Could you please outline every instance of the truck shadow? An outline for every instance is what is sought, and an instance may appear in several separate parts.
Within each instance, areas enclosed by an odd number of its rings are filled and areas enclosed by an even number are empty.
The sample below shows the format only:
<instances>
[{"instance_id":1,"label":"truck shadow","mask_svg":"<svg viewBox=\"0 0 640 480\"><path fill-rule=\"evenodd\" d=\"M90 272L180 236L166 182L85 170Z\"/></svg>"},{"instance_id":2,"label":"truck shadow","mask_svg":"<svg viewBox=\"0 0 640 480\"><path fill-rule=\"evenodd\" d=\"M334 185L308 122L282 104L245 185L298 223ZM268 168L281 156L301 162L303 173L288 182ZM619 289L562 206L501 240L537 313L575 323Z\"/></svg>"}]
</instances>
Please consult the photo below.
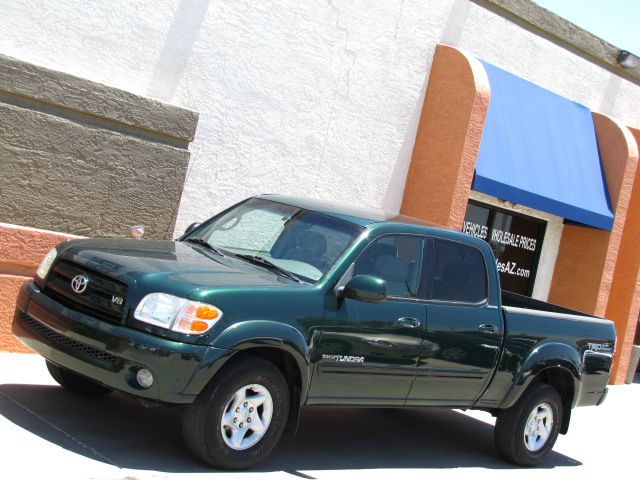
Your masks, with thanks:
<instances>
[{"instance_id":1,"label":"truck shadow","mask_svg":"<svg viewBox=\"0 0 640 480\"><path fill-rule=\"evenodd\" d=\"M253 470L267 472L284 471L303 478L312 478L299 471L389 468L456 468L477 467L493 469L517 469L498 457L493 446L493 429L491 425L458 412L441 409L358 409L321 407L305 409L297 436L285 436L267 461ZM77 396L54 386L6 384L0 386L0 414L14 424L56 445L83 456L122 468L182 473L211 471L209 467L192 457L181 440L180 409L167 407L144 408L137 401L119 394L95 398ZM539 469L582 465L577 461L553 451Z\"/></svg>"}]
</instances>

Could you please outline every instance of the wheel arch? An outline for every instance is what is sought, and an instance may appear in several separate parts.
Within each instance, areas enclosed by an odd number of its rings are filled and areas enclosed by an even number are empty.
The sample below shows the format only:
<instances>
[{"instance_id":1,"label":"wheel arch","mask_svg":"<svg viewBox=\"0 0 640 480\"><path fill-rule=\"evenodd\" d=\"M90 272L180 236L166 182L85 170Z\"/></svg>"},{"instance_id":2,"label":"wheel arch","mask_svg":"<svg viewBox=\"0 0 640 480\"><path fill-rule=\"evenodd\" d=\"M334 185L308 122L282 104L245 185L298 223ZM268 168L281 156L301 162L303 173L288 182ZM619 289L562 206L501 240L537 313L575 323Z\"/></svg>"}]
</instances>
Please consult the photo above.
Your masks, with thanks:
<instances>
[{"instance_id":1,"label":"wheel arch","mask_svg":"<svg viewBox=\"0 0 640 480\"><path fill-rule=\"evenodd\" d=\"M514 380L511 387L500 406L502 410L514 405L534 381L541 381L555 387L563 399L563 406L566 406L565 411L570 412L577 400L580 383L582 362L578 350L566 344L558 343L547 343L532 350L522 363L520 369L514 373Z\"/></svg>"},{"instance_id":2,"label":"wheel arch","mask_svg":"<svg viewBox=\"0 0 640 480\"><path fill-rule=\"evenodd\" d=\"M223 348L234 352L225 362L211 377L207 383L212 382L222 370L231 363L249 355L257 356L275 365L286 379L290 395L290 412L285 433L295 433L298 424L300 409L306 398L310 380L310 363L309 350L305 340L300 331L290 325L278 322L266 320L256 320L233 325L224 331L216 338L215 347Z\"/></svg>"}]
</instances>

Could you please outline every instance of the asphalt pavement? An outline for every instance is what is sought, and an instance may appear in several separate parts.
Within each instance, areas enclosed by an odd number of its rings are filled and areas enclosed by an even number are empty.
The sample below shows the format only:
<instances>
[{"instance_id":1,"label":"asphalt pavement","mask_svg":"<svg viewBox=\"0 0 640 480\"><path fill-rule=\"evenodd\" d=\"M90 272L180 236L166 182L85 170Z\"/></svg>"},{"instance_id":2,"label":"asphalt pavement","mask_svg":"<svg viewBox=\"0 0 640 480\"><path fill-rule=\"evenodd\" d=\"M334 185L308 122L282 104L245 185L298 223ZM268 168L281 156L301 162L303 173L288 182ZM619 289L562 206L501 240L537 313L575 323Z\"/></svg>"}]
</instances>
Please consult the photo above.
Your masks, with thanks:
<instances>
[{"instance_id":1,"label":"asphalt pavement","mask_svg":"<svg viewBox=\"0 0 640 480\"><path fill-rule=\"evenodd\" d=\"M586 479L614 475L618 478L637 478L637 462L640 426L640 383L611 387L609 396L603 406L574 409L569 434L560 437L554 450L540 467L530 469L517 467L498 458L493 445L493 419L487 413L437 409L385 409L309 408L304 411L298 435L284 438L266 462L251 470L243 472L220 472L211 469L190 455L182 443L179 409L166 407L144 408L137 401L117 393L98 398L81 397L64 391L51 379L41 357L34 355L0 353L0 430L2 477L10 480L39 478L44 479L146 480L151 479L272 479L447 479Z\"/></svg>"}]
</instances>

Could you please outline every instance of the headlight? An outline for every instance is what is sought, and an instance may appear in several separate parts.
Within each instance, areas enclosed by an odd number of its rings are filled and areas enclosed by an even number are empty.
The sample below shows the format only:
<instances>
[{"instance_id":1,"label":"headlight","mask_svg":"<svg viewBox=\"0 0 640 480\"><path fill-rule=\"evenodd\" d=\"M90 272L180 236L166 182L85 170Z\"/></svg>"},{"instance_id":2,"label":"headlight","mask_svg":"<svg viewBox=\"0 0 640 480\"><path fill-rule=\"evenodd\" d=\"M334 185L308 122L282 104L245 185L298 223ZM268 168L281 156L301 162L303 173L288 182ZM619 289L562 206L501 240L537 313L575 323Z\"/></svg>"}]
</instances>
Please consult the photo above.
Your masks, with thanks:
<instances>
[{"instance_id":1,"label":"headlight","mask_svg":"<svg viewBox=\"0 0 640 480\"><path fill-rule=\"evenodd\" d=\"M140 321L165 328L176 332L190 334L202 334L209 330L222 316L224 312L212 305L193 301L163 293L152 293L144 297L135 310L134 317Z\"/></svg>"},{"instance_id":2,"label":"headlight","mask_svg":"<svg viewBox=\"0 0 640 480\"><path fill-rule=\"evenodd\" d=\"M40 264L36 272L37 277L44 280L50 269L56 257L58 252L57 252L56 248L54 248L48 252L48 253L43 259Z\"/></svg>"}]
</instances>

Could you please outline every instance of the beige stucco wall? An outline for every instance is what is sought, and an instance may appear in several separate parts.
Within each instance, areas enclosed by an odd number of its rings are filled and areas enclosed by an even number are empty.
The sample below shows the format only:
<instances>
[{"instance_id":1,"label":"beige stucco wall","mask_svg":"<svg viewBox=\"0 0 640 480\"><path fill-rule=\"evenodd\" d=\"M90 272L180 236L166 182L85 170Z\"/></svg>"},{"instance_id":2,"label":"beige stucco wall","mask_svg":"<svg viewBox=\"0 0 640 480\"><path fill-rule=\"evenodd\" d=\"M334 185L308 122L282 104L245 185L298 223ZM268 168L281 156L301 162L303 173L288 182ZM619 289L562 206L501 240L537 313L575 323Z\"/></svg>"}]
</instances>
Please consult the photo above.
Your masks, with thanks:
<instances>
[{"instance_id":1,"label":"beige stucco wall","mask_svg":"<svg viewBox=\"0 0 640 480\"><path fill-rule=\"evenodd\" d=\"M145 225L148 238L170 238L173 232L176 213L190 156L187 148L194 135L198 117L196 113L93 82L0 55L0 222L23 225L74 234L93 236L128 235L130 225L139 224Z\"/></svg>"}]
</instances>

